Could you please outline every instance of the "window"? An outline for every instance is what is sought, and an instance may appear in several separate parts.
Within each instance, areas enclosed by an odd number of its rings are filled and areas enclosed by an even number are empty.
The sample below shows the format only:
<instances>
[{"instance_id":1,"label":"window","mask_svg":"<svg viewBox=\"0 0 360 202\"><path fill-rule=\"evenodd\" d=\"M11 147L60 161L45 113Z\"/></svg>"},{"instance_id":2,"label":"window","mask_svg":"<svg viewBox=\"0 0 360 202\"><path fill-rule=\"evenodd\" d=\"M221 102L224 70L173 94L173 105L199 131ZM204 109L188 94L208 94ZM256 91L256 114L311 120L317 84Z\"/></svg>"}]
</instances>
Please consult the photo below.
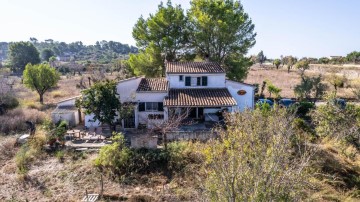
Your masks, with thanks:
<instances>
[{"instance_id":1,"label":"window","mask_svg":"<svg viewBox=\"0 0 360 202\"><path fill-rule=\"evenodd\" d=\"M156 102L146 102L146 109L145 107L146 111L157 111L158 109L158 103Z\"/></svg>"},{"instance_id":2,"label":"window","mask_svg":"<svg viewBox=\"0 0 360 202\"><path fill-rule=\"evenodd\" d=\"M140 102L139 105L139 111L145 111L145 102Z\"/></svg>"},{"instance_id":3,"label":"window","mask_svg":"<svg viewBox=\"0 0 360 202\"><path fill-rule=\"evenodd\" d=\"M161 102L140 102L139 105L139 112L148 111L164 111L163 107L163 103Z\"/></svg>"},{"instance_id":4,"label":"window","mask_svg":"<svg viewBox=\"0 0 360 202\"><path fill-rule=\"evenodd\" d=\"M191 86L191 77L187 76L186 78L185 76L185 86Z\"/></svg>"},{"instance_id":5,"label":"window","mask_svg":"<svg viewBox=\"0 0 360 202\"><path fill-rule=\"evenodd\" d=\"M183 81L183 75L179 75L179 81Z\"/></svg>"},{"instance_id":6,"label":"window","mask_svg":"<svg viewBox=\"0 0 360 202\"><path fill-rule=\"evenodd\" d=\"M207 86L208 80L207 76L197 77L192 77L189 76L185 77L185 86Z\"/></svg>"}]
</instances>

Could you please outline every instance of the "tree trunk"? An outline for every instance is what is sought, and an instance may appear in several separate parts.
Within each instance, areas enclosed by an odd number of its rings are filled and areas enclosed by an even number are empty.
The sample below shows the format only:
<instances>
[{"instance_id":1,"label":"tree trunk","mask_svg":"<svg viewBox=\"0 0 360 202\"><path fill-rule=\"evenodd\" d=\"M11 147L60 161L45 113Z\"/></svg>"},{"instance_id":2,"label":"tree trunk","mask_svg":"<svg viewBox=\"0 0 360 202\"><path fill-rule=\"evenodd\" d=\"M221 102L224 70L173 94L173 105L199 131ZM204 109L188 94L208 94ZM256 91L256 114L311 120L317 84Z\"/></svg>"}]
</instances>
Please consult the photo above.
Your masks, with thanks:
<instances>
[{"instance_id":1,"label":"tree trunk","mask_svg":"<svg viewBox=\"0 0 360 202\"><path fill-rule=\"evenodd\" d=\"M42 105L43 103L43 94L39 94L40 100L39 100Z\"/></svg>"}]
</instances>

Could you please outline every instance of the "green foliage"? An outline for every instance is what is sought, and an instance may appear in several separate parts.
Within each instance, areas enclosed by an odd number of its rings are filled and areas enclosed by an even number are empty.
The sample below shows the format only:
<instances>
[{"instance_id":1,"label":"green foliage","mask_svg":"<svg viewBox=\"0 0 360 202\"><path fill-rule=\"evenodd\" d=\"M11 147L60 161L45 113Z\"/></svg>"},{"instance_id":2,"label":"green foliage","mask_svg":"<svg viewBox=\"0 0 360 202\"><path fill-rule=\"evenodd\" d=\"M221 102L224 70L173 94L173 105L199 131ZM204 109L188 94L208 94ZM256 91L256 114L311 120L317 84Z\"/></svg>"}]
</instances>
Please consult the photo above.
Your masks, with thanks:
<instances>
[{"instance_id":1,"label":"green foliage","mask_svg":"<svg viewBox=\"0 0 360 202\"><path fill-rule=\"evenodd\" d=\"M360 61L360 52L354 51L348 54L347 55L346 57L347 61L352 62L355 64L359 61Z\"/></svg>"},{"instance_id":2,"label":"green foliage","mask_svg":"<svg viewBox=\"0 0 360 202\"><path fill-rule=\"evenodd\" d=\"M273 63L275 65L276 69L278 69L281 63L281 60L279 59L275 59Z\"/></svg>"},{"instance_id":3,"label":"green foliage","mask_svg":"<svg viewBox=\"0 0 360 202\"><path fill-rule=\"evenodd\" d=\"M315 104L310 102L299 102L295 104L291 106L290 106L289 110L293 113L296 113L297 116L304 119L308 119L309 118L308 115L311 110L315 109Z\"/></svg>"},{"instance_id":4,"label":"green foliage","mask_svg":"<svg viewBox=\"0 0 360 202\"><path fill-rule=\"evenodd\" d=\"M114 118L121 109L121 105L116 91L116 87L117 83L115 81L111 81L107 80L108 81L98 82L87 89L82 91L82 98L76 101L77 106L82 106L85 110L85 114L93 114L95 120L99 120L102 123L106 123L113 127L115 126L115 122Z\"/></svg>"},{"instance_id":5,"label":"green foliage","mask_svg":"<svg viewBox=\"0 0 360 202\"><path fill-rule=\"evenodd\" d=\"M335 93L336 93L338 88L344 87L345 83L347 80L345 76L338 76L338 75L334 73L330 75L327 79L330 84L334 87Z\"/></svg>"},{"instance_id":6,"label":"green foliage","mask_svg":"<svg viewBox=\"0 0 360 202\"><path fill-rule=\"evenodd\" d=\"M309 64L310 64L308 60L301 60L295 64L296 68L300 70L301 71L301 75L304 75L305 70L309 69L310 68Z\"/></svg>"},{"instance_id":7,"label":"green foliage","mask_svg":"<svg viewBox=\"0 0 360 202\"><path fill-rule=\"evenodd\" d=\"M324 94L327 88L327 85L323 83L322 82L322 76L320 75L316 77L308 77L302 74L301 81L301 83L295 86L294 91L295 95L296 95L301 99L310 99L312 95L315 99L321 98Z\"/></svg>"},{"instance_id":8,"label":"green foliage","mask_svg":"<svg viewBox=\"0 0 360 202\"><path fill-rule=\"evenodd\" d=\"M13 43L10 43L9 48L9 59L11 64L14 71L18 71L22 72L25 68L25 66L29 63L34 65L40 63L40 59L38 50L36 49L34 45L29 42L17 42Z\"/></svg>"},{"instance_id":9,"label":"green foliage","mask_svg":"<svg viewBox=\"0 0 360 202\"><path fill-rule=\"evenodd\" d=\"M44 61L50 62L49 61L50 58L55 56L54 52L50 49L43 49L41 52L41 59Z\"/></svg>"},{"instance_id":10,"label":"green foliage","mask_svg":"<svg viewBox=\"0 0 360 202\"><path fill-rule=\"evenodd\" d=\"M244 56L250 48L254 46L256 33L254 33L254 26L249 16L244 10L240 1L193 0L195 1L191 1L191 7L187 14L189 22L190 37L191 46L196 50L198 54L204 57L209 57L210 61L215 61L225 65L227 72L227 76L234 78L238 81L241 81L246 75L247 69L252 63L247 59Z\"/></svg>"},{"instance_id":11,"label":"green foliage","mask_svg":"<svg viewBox=\"0 0 360 202\"><path fill-rule=\"evenodd\" d=\"M0 115L4 114L7 110L13 109L19 106L19 102L17 98L13 95L9 93L5 94L0 94Z\"/></svg>"},{"instance_id":12,"label":"green foliage","mask_svg":"<svg viewBox=\"0 0 360 202\"><path fill-rule=\"evenodd\" d=\"M354 105L349 104L344 108L338 105L334 100L335 99L334 95L330 95L326 105L320 106L312 113L312 118L316 124L316 130L317 134L321 137L329 137L354 143L358 144L358 140L360 132L360 108ZM360 145L357 145L358 149Z\"/></svg>"},{"instance_id":13,"label":"green foliage","mask_svg":"<svg viewBox=\"0 0 360 202\"><path fill-rule=\"evenodd\" d=\"M224 64L226 68L227 77L231 80L238 81L242 81L247 77L248 71L253 63L252 63L251 59L243 56L238 55L237 57L234 55L227 57L224 62Z\"/></svg>"},{"instance_id":14,"label":"green foliage","mask_svg":"<svg viewBox=\"0 0 360 202\"><path fill-rule=\"evenodd\" d=\"M15 161L17 168L17 173L20 174L24 175L27 174L28 170L28 165L30 161L30 157L28 153L27 152L29 149L27 144L24 144L19 150L16 155L15 157Z\"/></svg>"},{"instance_id":15,"label":"green foliage","mask_svg":"<svg viewBox=\"0 0 360 202\"><path fill-rule=\"evenodd\" d=\"M125 144L125 140L122 134L118 133L113 136L113 144L102 147L100 151L99 156L95 159L94 164L103 171L106 171L116 175L128 177L137 174L144 174L154 172L160 172L166 170L170 172L175 172L180 173L191 163L198 163L202 161L201 157L197 156L194 152L198 149L196 144L189 142L174 142L168 144L168 149L166 150L154 149L156 150L148 149L130 149Z\"/></svg>"},{"instance_id":16,"label":"green foliage","mask_svg":"<svg viewBox=\"0 0 360 202\"><path fill-rule=\"evenodd\" d=\"M323 58L319 58L319 63L322 64L328 64L330 61L330 59L326 57L321 57Z\"/></svg>"},{"instance_id":17,"label":"green foliage","mask_svg":"<svg viewBox=\"0 0 360 202\"><path fill-rule=\"evenodd\" d=\"M131 54L126 64L128 65L133 74L137 76L142 75L144 75L148 77L158 77L164 75L164 62L161 57L161 53L160 49L155 46L154 43L150 43L150 44L145 50L141 50L138 54Z\"/></svg>"},{"instance_id":18,"label":"green foliage","mask_svg":"<svg viewBox=\"0 0 360 202\"><path fill-rule=\"evenodd\" d=\"M285 64L287 65L288 73L290 73L290 68L291 70L292 66L296 64L297 60L297 58L292 56L287 56L283 58L284 62L284 64Z\"/></svg>"},{"instance_id":19,"label":"green foliage","mask_svg":"<svg viewBox=\"0 0 360 202\"><path fill-rule=\"evenodd\" d=\"M291 139L294 135L293 120L292 116L287 113L285 109L276 109L264 114L261 110L248 111L231 115L227 120L227 129L219 131L220 139L210 140L203 151L206 160L204 170L207 177L205 184L206 192L211 201L296 201L302 198L302 191L306 183L307 175L306 170L308 153L304 150L300 151L295 149L301 147L295 146Z\"/></svg>"},{"instance_id":20,"label":"green foliage","mask_svg":"<svg viewBox=\"0 0 360 202\"><path fill-rule=\"evenodd\" d=\"M39 94L40 98L40 103L43 103L43 94L51 88L56 86L58 81L60 80L60 76L56 69L52 68L47 64L43 64L35 65L27 64L23 74L25 86L32 90L34 90Z\"/></svg>"},{"instance_id":21,"label":"green foliage","mask_svg":"<svg viewBox=\"0 0 360 202\"><path fill-rule=\"evenodd\" d=\"M152 44L157 48L160 52L165 54L168 61L172 61L177 59L179 54L182 54L180 50L181 50L186 46L188 34L186 27L186 17L183 10L180 5L172 5L171 1L168 1L165 7L161 1L155 14L149 16L146 20L141 16L138 20L133 29L133 36L136 41L137 46L143 50Z\"/></svg>"},{"instance_id":22,"label":"green foliage","mask_svg":"<svg viewBox=\"0 0 360 202\"><path fill-rule=\"evenodd\" d=\"M55 154L56 158L61 162L63 162L65 154L64 151L60 150L61 151L57 151Z\"/></svg>"},{"instance_id":23,"label":"green foliage","mask_svg":"<svg viewBox=\"0 0 360 202\"><path fill-rule=\"evenodd\" d=\"M272 93L273 94L277 97L275 98L280 98L280 96L281 98L280 93L282 90L271 83L270 82L266 82L268 83L267 88L268 91L270 95L269 97L271 97Z\"/></svg>"}]
</instances>

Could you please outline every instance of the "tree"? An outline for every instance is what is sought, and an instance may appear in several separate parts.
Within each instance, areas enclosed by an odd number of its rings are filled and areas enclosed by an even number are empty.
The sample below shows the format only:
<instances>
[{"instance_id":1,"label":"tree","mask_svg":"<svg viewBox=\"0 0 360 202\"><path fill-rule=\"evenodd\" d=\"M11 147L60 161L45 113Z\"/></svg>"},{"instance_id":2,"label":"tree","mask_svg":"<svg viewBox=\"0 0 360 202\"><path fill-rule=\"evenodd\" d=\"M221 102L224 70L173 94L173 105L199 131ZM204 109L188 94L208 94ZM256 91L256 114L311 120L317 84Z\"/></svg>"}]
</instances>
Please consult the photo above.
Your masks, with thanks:
<instances>
[{"instance_id":1,"label":"tree","mask_svg":"<svg viewBox=\"0 0 360 202\"><path fill-rule=\"evenodd\" d=\"M56 58L55 56L51 56L49 59L49 63L51 67L55 67L56 63L55 63L57 59Z\"/></svg>"},{"instance_id":2,"label":"tree","mask_svg":"<svg viewBox=\"0 0 360 202\"><path fill-rule=\"evenodd\" d=\"M262 50L258 53L257 58L257 62L261 63L260 64L261 67L262 65L266 60L267 59Z\"/></svg>"},{"instance_id":3,"label":"tree","mask_svg":"<svg viewBox=\"0 0 360 202\"><path fill-rule=\"evenodd\" d=\"M253 63L250 58L245 57L241 55L238 55L236 58L236 55L232 55L232 56L227 57L225 61L224 62L225 67L227 67L226 71L227 75L227 78L237 81L243 81L246 77L250 68L250 67Z\"/></svg>"},{"instance_id":4,"label":"tree","mask_svg":"<svg viewBox=\"0 0 360 202\"><path fill-rule=\"evenodd\" d=\"M304 76L305 70L306 70L310 68L309 63L309 61L307 60L301 60L295 64L296 68L300 70L302 76L303 74Z\"/></svg>"},{"instance_id":5,"label":"tree","mask_svg":"<svg viewBox=\"0 0 360 202\"><path fill-rule=\"evenodd\" d=\"M107 80L101 82L97 82L87 89L82 91L82 98L77 101L77 105L84 108L86 114L93 114L95 120L99 120L101 123L105 123L110 126L111 130L115 130L116 122L115 118L121 110L121 104L119 100L118 95L116 91L116 82Z\"/></svg>"},{"instance_id":6,"label":"tree","mask_svg":"<svg viewBox=\"0 0 360 202\"><path fill-rule=\"evenodd\" d=\"M221 64L225 64L225 67L230 74L237 71L235 69L243 69L244 67L237 66L251 63L225 62L227 60L235 59L235 56L243 56L247 53L249 49L255 45L255 38L254 25L248 15L244 10L240 1L197 0L193 0L191 3L191 7L188 12L189 27L190 33L189 37L191 46L201 57L207 57L211 61L219 62Z\"/></svg>"},{"instance_id":7,"label":"tree","mask_svg":"<svg viewBox=\"0 0 360 202\"><path fill-rule=\"evenodd\" d=\"M226 129L218 129L219 138L210 140L203 150L205 158L205 163L204 170L207 177L204 184L205 190L211 201L228 201L232 202L239 201L301 201L304 185L305 187L309 178L306 170L309 166L309 159L313 153L306 146L306 141L296 135L293 122L294 116L287 113L285 109L276 109L265 113L261 110L247 111L230 115L226 120L227 125Z\"/></svg>"},{"instance_id":8,"label":"tree","mask_svg":"<svg viewBox=\"0 0 360 202\"><path fill-rule=\"evenodd\" d=\"M281 60L279 59L275 59L273 63L275 65L276 69L279 69L280 63L281 65Z\"/></svg>"},{"instance_id":9,"label":"tree","mask_svg":"<svg viewBox=\"0 0 360 202\"><path fill-rule=\"evenodd\" d=\"M153 42L144 50L140 50L139 54L131 54L129 59L127 60L126 65L128 65L133 74L137 76L142 75L144 75L150 77L155 77L163 75L164 71L164 61L162 60L161 53L160 49L155 46Z\"/></svg>"},{"instance_id":10,"label":"tree","mask_svg":"<svg viewBox=\"0 0 360 202\"><path fill-rule=\"evenodd\" d=\"M129 61L131 67L137 65L132 63L142 63L144 59L146 59L146 63L151 64L153 60L160 62L161 71L158 74L164 76L165 70L164 60L171 61L178 61L185 52L184 49L188 41L188 33L186 24L187 22L184 12L180 5L172 5L171 1L168 1L165 7L162 2L158 7L158 9L154 15L150 15L149 18L145 19L141 16L135 25L132 33L137 45L142 51L140 54L145 54L148 56L137 57L133 56L131 61ZM150 71L142 72L146 75ZM152 52L156 49L156 53ZM155 66L156 70L159 67ZM147 49L151 46L150 50Z\"/></svg>"},{"instance_id":11,"label":"tree","mask_svg":"<svg viewBox=\"0 0 360 202\"><path fill-rule=\"evenodd\" d=\"M326 92L327 86L323 83L322 82L322 76L320 75L316 77L309 77L302 75L301 79L301 83L295 86L294 90L295 96L296 94L299 98L303 99L305 98L309 100L311 97L312 94L314 98L314 102L316 102L316 99L321 98L324 94L325 90Z\"/></svg>"},{"instance_id":12,"label":"tree","mask_svg":"<svg viewBox=\"0 0 360 202\"><path fill-rule=\"evenodd\" d=\"M354 51L348 54L347 55L346 57L347 61L352 62L355 64L360 60L360 52Z\"/></svg>"},{"instance_id":13,"label":"tree","mask_svg":"<svg viewBox=\"0 0 360 202\"><path fill-rule=\"evenodd\" d=\"M268 83L267 88L268 91L270 95L269 97L271 97L272 94L276 94L275 95L278 99L280 96L281 89L272 84L273 83L267 82Z\"/></svg>"},{"instance_id":14,"label":"tree","mask_svg":"<svg viewBox=\"0 0 360 202\"><path fill-rule=\"evenodd\" d=\"M18 71L22 72L27 64L29 63L34 65L40 63L40 60L39 53L33 44L29 42L17 42L13 43L10 43L9 48L9 56L10 62L14 71Z\"/></svg>"},{"instance_id":15,"label":"tree","mask_svg":"<svg viewBox=\"0 0 360 202\"><path fill-rule=\"evenodd\" d=\"M292 56L287 56L285 59L286 62L285 62L287 66L288 72L289 74L290 72L290 70L295 63L296 65L297 60L298 59Z\"/></svg>"},{"instance_id":16,"label":"tree","mask_svg":"<svg viewBox=\"0 0 360 202\"><path fill-rule=\"evenodd\" d=\"M335 93L336 95L337 90L339 87L343 87L346 81L346 77L344 75L343 77L339 76L334 73L333 73L327 78L329 79L327 79L330 84L334 87Z\"/></svg>"},{"instance_id":17,"label":"tree","mask_svg":"<svg viewBox=\"0 0 360 202\"><path fill-rule=\"evenodd\" d=\"M49 62L49 59L54 56L55 56L54 52L50 49L43 49L41 53L41 58L44 62L45 61Z\"/></svg>"},{"instance_id":18,"label":"tree","mask_svg":"<svg viewBox=\"0 0 360 202\"><path fill-rule=\"evenodd\" d=\"M324 64L328 64L330 61L330 59L326 57L323 57L319 58L319 63Z\"/></svg>"},{"instance_id":19,"label":"tree","mask_svg":"<svg viewBox=\"0 0 360 202\"><path fill-rule=\"evenodd\" d=\"M55 86L56 86L60 78L60 74L53 68L51 67L47 64L42 64L34 65L28 64L28 66L27 64L23 73L24 81L25 86L26 86L32 90L35 90L39 95L40 99L40 103L43 104L43 96L46 91Z\"/></svg>"}]
</instances>

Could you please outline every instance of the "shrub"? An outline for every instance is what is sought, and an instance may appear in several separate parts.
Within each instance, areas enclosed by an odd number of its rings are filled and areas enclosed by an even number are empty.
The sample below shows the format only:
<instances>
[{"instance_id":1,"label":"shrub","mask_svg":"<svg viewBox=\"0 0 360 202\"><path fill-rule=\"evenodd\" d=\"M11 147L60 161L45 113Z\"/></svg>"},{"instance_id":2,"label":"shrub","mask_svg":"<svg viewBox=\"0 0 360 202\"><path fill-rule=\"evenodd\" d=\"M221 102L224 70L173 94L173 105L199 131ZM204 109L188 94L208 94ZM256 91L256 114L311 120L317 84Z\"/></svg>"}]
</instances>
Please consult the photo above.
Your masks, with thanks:
<instances>
[{"instance_id":1,"label":"shrub","mask_svg":"<svg viewBox=\"0 0 360 202\"><path fill-rule=\"evenodd\" d=\"M40 124L45 120L46 114L46 113L39 111L35 109L21 109L17 108L7 112L7 113L1 116L0 117L0 133L8 134L12 132L22 132L27 130L28 128L25 122L30 121L36 124Z\"/></svg>"},{"instance_id":2,"label":"shrub","mask_svg":"<svg viewBox=\"0 0 360 202\"><path fill-rule=\"evenodd\" d=\"M26 175L28 171L28 166L30 159L30 157L28 153L27 154L28 149L29 149L27 144L24 144L19 150L16 155L15 160L17 168L17 173L22 175Z\"/></svg>"},{"instance_id":3,"label":"shrub","mask_svg":"<svg viewBox=\"0 0 360 202\"><path fill-rule=\"evenodd\" d=\"M12 158L15 154L16 153L16 149L14 148L15 142L16 141L15 138L2 138L4 139L0 139L0 160L4 160Z\"/></svg>"},{"instance_id":4,"label":"shrub","mask_svg":"<svg viewBox=\"0 0 360 202\"><path fill-rule=\"evenodd\" d=\"M96 158L94 164L101 169L107 170L114 174L119 175L131 176L133 174L145 174L153 172L162 172L165 170L169 172L182 172L187 165L194 162L199 162L200 158L194 155L195 146L193 143L181 142L168 143L168 150L152 149L131 149L125 146L124 137L120 134L116 134L113 139L114 143L101 148L98 158Z\"/></svg>"},{"instance_id":5,"label":"shrub","mask_svg":"<svg viewBox=\"0 0 360 202\"><path fill-rule=\"evenodd\" d=\"M60 151L62 150L58 151L57 151L55 155L56 157L59 161L59 162L63 162L64 161L64 157L65 155L64 151Z\"/></svg>"},{"instance_id":6,"label":"shrub","mask_svg":"<svg viewBox=\"0 0 360 202\"><path fill-rule=\"evenodd\" d=\"M19 100L18 102L17 98L10 94L6 94L4 95L0 95L0 115L4 114L4 113L8 110L16 108L19 104Z\"/></svg>"}]
</instances>

